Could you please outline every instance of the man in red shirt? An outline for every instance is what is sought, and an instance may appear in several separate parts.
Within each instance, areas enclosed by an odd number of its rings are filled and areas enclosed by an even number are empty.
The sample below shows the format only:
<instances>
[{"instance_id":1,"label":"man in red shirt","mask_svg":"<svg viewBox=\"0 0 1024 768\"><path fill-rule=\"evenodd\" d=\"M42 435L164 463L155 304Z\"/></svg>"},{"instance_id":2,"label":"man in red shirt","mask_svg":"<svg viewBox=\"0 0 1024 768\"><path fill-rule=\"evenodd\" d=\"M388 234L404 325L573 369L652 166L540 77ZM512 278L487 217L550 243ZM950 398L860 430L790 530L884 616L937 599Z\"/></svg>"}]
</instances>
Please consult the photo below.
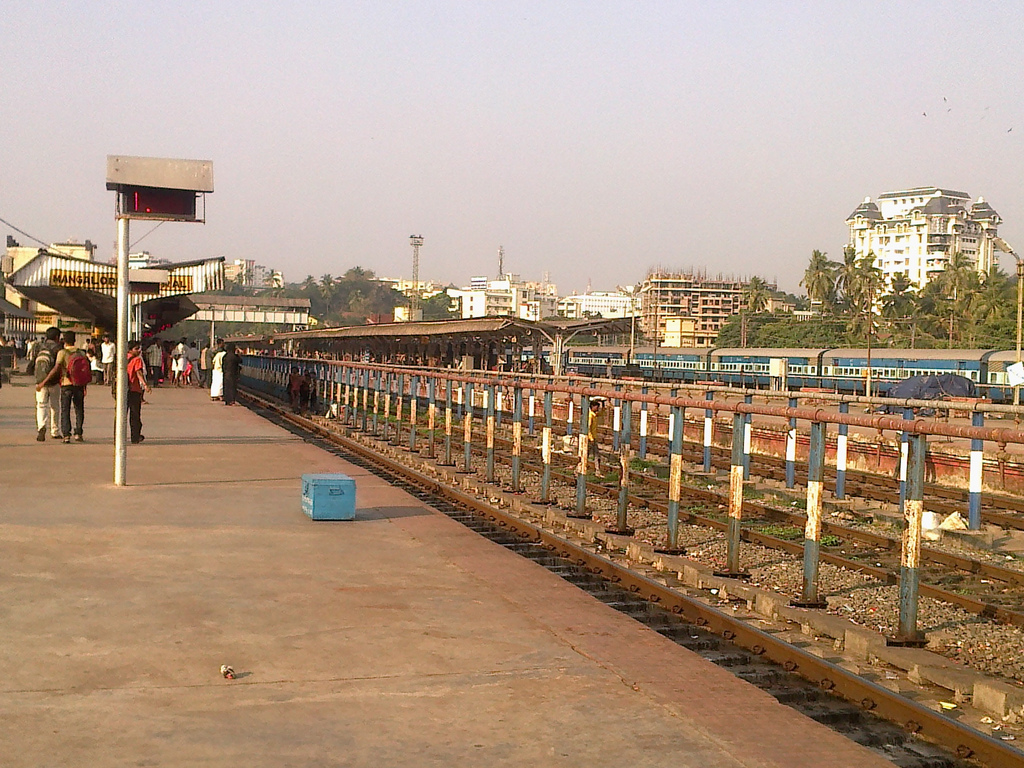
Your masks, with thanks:
<instances>
[{"instance_id":1,"label":"man in red shirt","mask_svg":"<svg viewBox=\"0 0 1024 768\"><path fill-rule=\"evenodd\" d=\"M146 378L146 368L141 353L141 342L133 340L129 343L128 350L127 377L129 385L128 404L130 435L131 443L136 444L141 443L144 439L142 431L141 409L144 395L149 389Z\"/></svg>"}]
</instances>

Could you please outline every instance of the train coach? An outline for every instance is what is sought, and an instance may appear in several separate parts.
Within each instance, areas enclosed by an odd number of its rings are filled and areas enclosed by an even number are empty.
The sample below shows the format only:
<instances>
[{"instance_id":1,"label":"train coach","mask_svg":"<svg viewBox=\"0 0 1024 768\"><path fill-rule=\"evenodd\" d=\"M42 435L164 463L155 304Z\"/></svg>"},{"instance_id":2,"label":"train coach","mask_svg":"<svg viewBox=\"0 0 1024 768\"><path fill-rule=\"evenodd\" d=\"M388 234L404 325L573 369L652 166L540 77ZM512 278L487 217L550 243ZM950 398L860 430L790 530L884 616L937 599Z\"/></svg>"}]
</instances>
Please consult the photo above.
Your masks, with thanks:
<instances>
[{"instance_id":1,"label":"train coach","mask_svg":"<svg viewBox=\"0 0 1024 768\"><path fill-rule=\"evenodd\" d=\"M584 376L619 377L633 373L646 379L695 383L711 381L729 386L765 389L821 389L848 394L863 394L870 366L873 394L884 395L896 383L912 376L950 374L962 375L974 382L982 395L996 402L1012 401L1012 390L1006 369L1016 360L1016 352L987 349L962 350L865 348L840 348L822 349L746 348L661 349L656 352L648 347L636 350L630 366L628 351L625 347L582 347L569 350L567 364L570 371Z\"/></svg>"}]
</instances>

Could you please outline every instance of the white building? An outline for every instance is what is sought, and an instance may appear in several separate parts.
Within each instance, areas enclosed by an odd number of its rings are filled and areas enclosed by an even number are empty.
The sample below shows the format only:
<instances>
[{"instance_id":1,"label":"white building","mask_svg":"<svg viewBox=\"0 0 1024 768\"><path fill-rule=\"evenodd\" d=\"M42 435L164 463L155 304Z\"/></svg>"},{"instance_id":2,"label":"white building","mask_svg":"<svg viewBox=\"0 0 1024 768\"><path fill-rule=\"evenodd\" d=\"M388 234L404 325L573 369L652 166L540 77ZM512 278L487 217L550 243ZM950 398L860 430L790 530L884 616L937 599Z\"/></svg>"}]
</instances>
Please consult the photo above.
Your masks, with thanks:
<instances>
[{"instance_id":1,"label":"white building","mask_svg":"<svg viewBox=\"0 0 1024 768\"><path fill-rule=\"evenodd\" d=\"M521 282L517 275L507 274L503 280L491 280L472 278L470 286L459 289L448 288L447 292L462 319L492 316L508 316L537 321L556 315L558 302L557 287L550 283Z\"/></svg>"},{"instance_id":2,"label":"white building","mask_svg":"<svg viewBox=\"0 0 1024 768\"><path fill-rule=\"evenodd\" d=\"M987 272L996 261L994 244L1001 218L982 196L972 203L970 196L962 192L929 186L883 193L875 203L868 197L848 216L849 236L848 245L853 248L859 258L871 253L875 255L875 263L885 276L888 284L897 273L903 273L918 289L943 271L951 256L958 252L963 253L980 273Z\"/></svg>"},{"instance_id":3,"label":"white building","mask_svg":"<svg viewBox=\"0 0 1024 768\"><path fill-rule=\"evenodd\" d=\"M606 292L595 291L582 294L575 294L560 299L558 303L558 315L570 319L599 316L604 319L630 317L633 313L638 314L638 302L634 302L629 294L618 292Z\"/></svg>"}]
</instances>

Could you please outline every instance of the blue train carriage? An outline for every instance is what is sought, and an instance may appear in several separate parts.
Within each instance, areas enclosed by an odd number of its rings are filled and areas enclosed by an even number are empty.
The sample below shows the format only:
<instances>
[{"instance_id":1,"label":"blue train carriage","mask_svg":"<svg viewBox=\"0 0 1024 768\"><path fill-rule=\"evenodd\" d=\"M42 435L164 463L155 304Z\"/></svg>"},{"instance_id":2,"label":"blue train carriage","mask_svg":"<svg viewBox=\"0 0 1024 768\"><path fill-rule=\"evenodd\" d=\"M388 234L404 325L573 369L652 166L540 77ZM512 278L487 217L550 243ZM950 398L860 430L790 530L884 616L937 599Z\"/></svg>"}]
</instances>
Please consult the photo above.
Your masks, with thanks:
<instances>
[{"instance_id":1,"label":"blue train carriage","mask_svg":"<svg viewBox=\"0 0 1024 768\"><path fill-rule=\"evenodd\" d=\"M979 385L982 394L995 402L1012 403L1014 399L1014 389L1009 382L1006 369L1017 361L1017 353L1013 350L991 350L984 356Z\"/></svg>"},{"instance_id":2,"label":"blue train carriage","mask_svg":"<svg viewBox=\"0 0 1024 768\"><path fill-rule=\"evenodd\" d=\"M629 346L606 346L602 347L584 347L570 348L568 358L568 369L578 375L590 377L640 378L648 379L694 381L704 378L707 368L709 349L695 348L682 349L659 347L656 354L654 346L635 346L632 364L628 364L629 356Z\"/></svg>"},{"instance_id":3,"label":"blue train carriage","mask_svg":"<svg viewBox=\"0 0 1024 768\"><path fill-rule=\"evenodd\" d=\"M820 369L822 355L829 350L823 349L791 348L719 348L710 352L710 377L731 386L783 390L820 386Z\"/></svg>"},{"instance_id":4,"label":"blue train carriage","mask_svg":"<svg viewBox=\"0 0 1024 768\"><path fill-rule=\"evenodd\" d=\"M955 374L963 376L980 385L984 384L988 374L988 362L993 350L919 349L915 350L879 348L870 350L871 364L872 394L885 395L894 384L911 376L924 375ZM821 372L821 386L841 393L864 394L868 367L868 349L844 348L828 350L822 355Z\"/></svg>"}]
</instances>

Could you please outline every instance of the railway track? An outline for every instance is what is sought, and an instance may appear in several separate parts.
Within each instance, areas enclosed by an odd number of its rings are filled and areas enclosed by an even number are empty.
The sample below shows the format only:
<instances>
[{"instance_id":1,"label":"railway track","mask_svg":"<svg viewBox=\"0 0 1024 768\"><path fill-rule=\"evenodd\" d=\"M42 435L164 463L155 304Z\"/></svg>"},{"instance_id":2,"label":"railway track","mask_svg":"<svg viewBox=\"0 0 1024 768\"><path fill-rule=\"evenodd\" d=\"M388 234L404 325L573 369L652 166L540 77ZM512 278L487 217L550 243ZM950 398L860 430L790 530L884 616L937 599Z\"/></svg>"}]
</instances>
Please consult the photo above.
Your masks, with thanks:
<instances>
[{"instance_id":1,"label":"railway track","mask_svg":"<svg viewBox=\"0 0 1024 768\"><path fill-rule=\"evenodd\" d=\"M261 414L396 483L451 517L554 572L608 604L774 695L777 699L882 754L902 768L959 768L977 761L990 766L1024 766L1024 754L1012 747L783 639L783 632L763 630L743 620L745 616L720 609L686 593L680 584L640 572L597 551L501 509L307 419L289 414L272 402L245 393ZM949 755L930 748L914 736L921 736L950 750Z\"/></svg>"},{"instance_id":2,"label":"railway track","mask_svg":"<svg viewBox=\"0 0 1024 768\"><path fill-rule=\"evenodd\" d=\"M890 476L852 469L846 469L846 489L848 495L896 504L899 499L899 481ZM1004 494L987 493L982 494L981 516L983 521L1010 530L1024 530L1024 499ZM933 483L925 483L926 501L930 510L945 516L957 512L966 517L968 499L967 492ZM785 460L777 457L751 453L751 473L761 477L785 481ZM731 458L728 449L712 446L712 466L719 469L728 469ZM685 460L700 464L703 460L703 447L686 442L681 452ZM667 439L659 437L648 437L648 452L657 455L666 455L668 450ZM806 475L806 462L797 461L797 482ZM832 467L825 466L825 477L834 483L837 471ZM716 431L731 432L731 427L716 424ZM610 444L612 432L606 428L604 434L606 441Z\"/></svg>"},{"instance_id":3,"label":"railway track","mask_svg":"<svg viewBox=\"0 0 1024 768\"><path fill-rule=\"evenodd\" d=\"M959 607L978 616L1002 623L1024 627L1024 613L1018 609L1024 600L1024 572L929 547L922 547L921 594ZM883 584L898 584L902 543L899 539L825 520L821 526L825 534L839 537L841 545L821 548L821 561L869 576ZM802 542L779 537L762 529L780 522L802 532L806 523L804 515L745 498L743 505L744 523L741 529L741 539L800 558L804 555ZM632 490L627 501L635 507L644 507L667 517L668 481L643 473L631 473ZM728 492L684 483L681 489L684 498L711 511L728 504ZM680 508L679 521L724 531L728 523L719 515L698 512L691 508ZM553 454L553 459L562 469L553 469L563 482L572 485L576 482L571 470L576 464L575 457ZM618 486L590 479L587 484L588 492L610 499L618 498ZM507 455L511 455L513 442L495 431L495 445L503 447ZM522 459L522 469L538 474L544 469L538 462ZM484 456L486 449L484 442L475 442L473 451Z\"/></svg>"}]
</instances>

